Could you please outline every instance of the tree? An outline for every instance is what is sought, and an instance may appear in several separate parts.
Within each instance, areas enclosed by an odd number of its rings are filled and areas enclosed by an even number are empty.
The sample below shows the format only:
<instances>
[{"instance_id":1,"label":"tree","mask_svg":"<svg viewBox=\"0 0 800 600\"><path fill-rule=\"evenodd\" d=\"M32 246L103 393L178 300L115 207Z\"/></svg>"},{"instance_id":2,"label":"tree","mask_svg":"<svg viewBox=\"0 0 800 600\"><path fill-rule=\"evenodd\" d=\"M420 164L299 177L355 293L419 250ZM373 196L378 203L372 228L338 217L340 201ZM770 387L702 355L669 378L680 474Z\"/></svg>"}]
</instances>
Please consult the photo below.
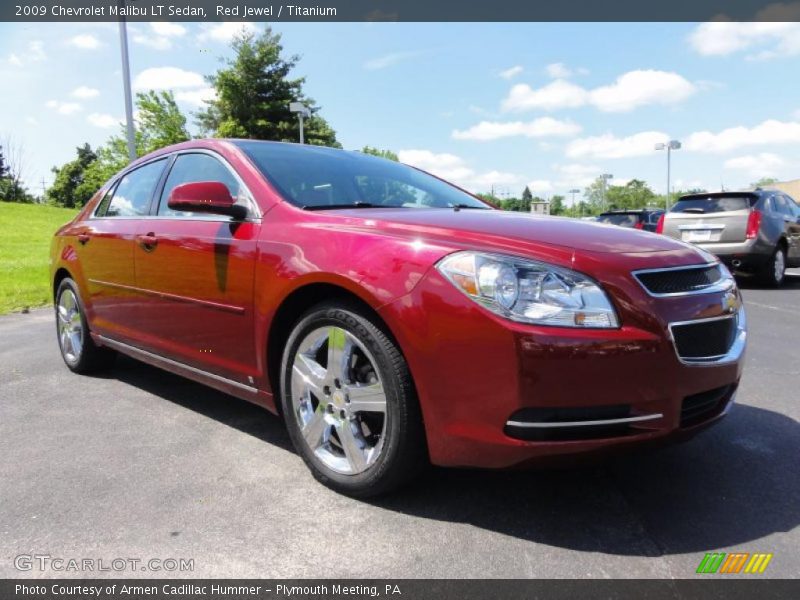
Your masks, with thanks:
<instances>
[{"instance_id":1,"label":"tree","mask_svg":"<svg viewBox=\"0 0 800 600\"><path fill-rule=\"evenodd\" d=\"M758 180L750 184L752 188L759 188L759 187L763 188L772 186L777 183L778 183L778 179L773 177L763 177Z\"/></svg>"},{"instance_id":2,"label":"tree","mask_svg":"<svg viewBox=\"0 0 800 600\"><path fill-rule=\"evenodd\" d=\"M390 150L384 150L368 146L364 146L361 151L362 153L383 158L397 162L399 162L399 158L397 154Z\"/></svg>"},{"instance_id":3,"label":"tree","mask_svg":"<svg viewBox=\"0 0 800 600\"><path fill-rule=\"evenodd\" d=\"M529 190L529 186L526 186L523 191L522 194L522 200L527 200L529 203L533 198L533 196L530 189Z\"/></svg>"},{"instance_id":4,"label":"tree","mask_svg":"<svg viewBox=\"0 0 800 600\"><path fill-rule=\"evenodd\" d=\"M606 192L606 205L608 210L629 209L638 209L649 205L656 197L654 193L644 180L632 179L623 186L609 186Z\"/></svg>"},{"instance_id":5,"label":"tree","mask_svg":"<svg viewBox=\"0 0 800 600\"><path fill-rule=\"evenodd\" d=\"M3 170L5 174L0 180L0 200L12 202L19 202L30 203L35 201L34 197L30 195L22 183L25 165L25 153L24 146L8 135L0 144L3 149Z\"/></svg>"},{"instance_id":6,"label":"tree","mask_svg":"<svg viewBox=\"0 0 800 600\"><path fill-rule=\"evenodd\" d=\"M45 198L50 203L70 208L84 205L94 194L83 185L87 168L97 160L97 155L87 143L76 149L77 158L64 164L61 168L53 167L52 171L55 175L54 183L46 192ZM81 194L76 193L80 187Z\"/></svg>"},{"instance_id":7,"label":"tree","mask_svg":"<svg viewBox=\"0 0 800 600\"><path fill-rule=\"evenodd\" d=\"M2 146L0 146L0 180L9 178L8 168L7 168L3 152Z\"/></svg>"},{"instance_id":8,"label":"tree","mask_svg":"<svg viewBox=\"0 0 800 600\"><path fill-rule=\"evenodd\" d=\"M171 91L149 92L136 94L137 118L137 125L135 136L136 156L142 156L166 146L189 140L191 136L186 128L186 118L181 112ZM85 201L89 199L118 171L128 164L129 158L126 130L123 125L119 134L111 137L104 146L96 150L97 159L89 164L83 173L82 182L75 188L75 196Z\"/></svg>"},{"instance_id":9,"label":"tree","mask_svg":"<svg viewBox=\"0 0 800 600\"><path fill-rule=\"evenodd\" d=\"M565 213L564 197L560 195L555 195L551 197L550 206L550 215L561 215Z\"/></svg>"},{"instance_id":10,"label":"tree","mask_svg":"<svg viewBox=\"0 0 800 600\"><path fill-rule=\"evenodd\" d=\"M298 120L296 115L289 110L289 103L294 101L303 102L311 111L312 115L304 121L305 142L309 144L340 147L334 131L325 120L316 113L319 109L313 100L303 93L304 78L290 78L289 74L299 61L299 56L282 56L281 36L272 32L271 28L267 27L261 35L243 32L231 43L236 56L226 62L226 67L206 78L216 91L216 98L207 102L207 108L198 114L198 122L204 132L220 137L232 137L280 141L298 141Z\"/></svg>"}]
</instances>

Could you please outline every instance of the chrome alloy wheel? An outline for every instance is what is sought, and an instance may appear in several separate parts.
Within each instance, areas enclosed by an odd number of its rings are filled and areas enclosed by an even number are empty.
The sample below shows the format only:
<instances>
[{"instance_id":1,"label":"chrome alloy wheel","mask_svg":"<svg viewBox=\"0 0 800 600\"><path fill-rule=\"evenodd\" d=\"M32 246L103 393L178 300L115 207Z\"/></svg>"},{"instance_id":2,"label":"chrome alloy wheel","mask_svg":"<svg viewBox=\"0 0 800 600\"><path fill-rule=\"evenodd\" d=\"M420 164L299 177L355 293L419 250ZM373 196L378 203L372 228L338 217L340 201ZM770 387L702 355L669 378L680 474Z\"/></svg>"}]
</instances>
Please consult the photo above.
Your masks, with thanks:
<instances>
[{"instance_id":1,"label":"chrome alloy wheel","mask_svg":"<svg viewBox=\"0 0 800 600\"><path fill-rule=\"evenodd\" d=\"M785 269L785 259L784 252L779 248L775 254L774 263L774 280L776 283L780 283L784 277Z\"/></svg>"},{"instance_id":2,"label":"chrome alloy wheel","mask_svg":"<svg viewBox=\"0 0 800 600\"><path fill-rule=\"evenodd\" d=\"M361 342L352 334L340 327L329 326L315 329L303 338L294 356L291 373L291 400L300 432L305 442L324 465L340 474L355 475L365 471L376 462L383 449L388 416L386 397L375 359Z\"/></svg>"},{"instance_id":3,"label":"chrome alloy wheel","mask_svg":"<svg viewBox=\"0 0 800 600\"><path fill-rule=\"evenodd\" d=\"M60 348L66 360L72 364L76 363L80 360L83 347L83 324L79 306L74 292L66 288L60 295L57 308L58 330Z\"/></svg>"}]
</instances>

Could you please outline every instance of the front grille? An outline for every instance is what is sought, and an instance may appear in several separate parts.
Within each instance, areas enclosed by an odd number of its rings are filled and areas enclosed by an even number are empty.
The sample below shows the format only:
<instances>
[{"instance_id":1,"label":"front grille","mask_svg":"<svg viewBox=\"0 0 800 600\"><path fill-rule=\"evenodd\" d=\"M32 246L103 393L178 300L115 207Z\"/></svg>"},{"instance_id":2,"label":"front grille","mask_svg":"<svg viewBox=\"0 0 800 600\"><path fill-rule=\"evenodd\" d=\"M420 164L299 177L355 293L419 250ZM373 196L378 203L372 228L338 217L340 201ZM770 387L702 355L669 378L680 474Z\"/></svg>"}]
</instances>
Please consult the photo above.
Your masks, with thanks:
<instances>
[{"instance_id":1,"label":"front grille","mask_svg":"<svg viewBox=\"0 0 800 600\"><path fill-rule=\"evenodd\" d=\"M737 385L733 384L685 397L682 404L680 423L681 427L689 426L696 424L721 412L727 402L731 397Z\"/></svg>"},{"instance_id":2,"label":"front grille","mask_svg":"<svg viewBox=\"0 0 800 600\"><path fill-rule=\"evenodd\" d=\"M682 358L695 360L702 359L710 359L725 355L734 343L737 333L737 325L735 316L715 320L673 325L671 329L673 338L678 355Z\"/></svg>"},{"instance_id":3,"label":"front grille","mask_svg":"<svg viewBox=\"0 0 800 600\"><path fill-rule=\"evenodd\" d=\"M656 295L700 292L722 280L722 274L718 264L698 267L688 267L684 269L672 269L653 271L639 272L634 274L642 285L652 294Z\"/></svg>"}]
</instances>

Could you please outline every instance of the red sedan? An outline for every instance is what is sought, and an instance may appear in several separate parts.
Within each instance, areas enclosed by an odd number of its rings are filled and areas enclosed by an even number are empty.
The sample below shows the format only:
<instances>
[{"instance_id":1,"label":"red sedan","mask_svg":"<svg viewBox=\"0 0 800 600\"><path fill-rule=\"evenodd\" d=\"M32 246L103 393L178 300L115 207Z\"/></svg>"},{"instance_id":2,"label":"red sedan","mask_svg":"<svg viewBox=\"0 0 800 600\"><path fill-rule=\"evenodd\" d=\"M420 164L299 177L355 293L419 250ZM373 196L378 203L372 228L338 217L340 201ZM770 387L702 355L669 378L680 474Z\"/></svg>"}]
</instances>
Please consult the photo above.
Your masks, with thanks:
<instances>
[{"instance_id":1,"label":"red sedan","mask_svg":"<svg viewBox=\"0 0 800 600\"><path fill-rule=\"evenodd\" d=\"M688 244L645 232L580 221L500 212L460 189L414 168L355 152L272 142L210 140L186 142L141 158L114 177L52 241L52 273L59 345L66 365L78 374L109 367L119 352L256 403L283 416L296 448L318 480L346 494L365 496L395 488L425 464L498 468L683 437L719 419L731 407L742 370L747 327L740 294L728 270L709 254Z\"/></svg>"}]
</instances>

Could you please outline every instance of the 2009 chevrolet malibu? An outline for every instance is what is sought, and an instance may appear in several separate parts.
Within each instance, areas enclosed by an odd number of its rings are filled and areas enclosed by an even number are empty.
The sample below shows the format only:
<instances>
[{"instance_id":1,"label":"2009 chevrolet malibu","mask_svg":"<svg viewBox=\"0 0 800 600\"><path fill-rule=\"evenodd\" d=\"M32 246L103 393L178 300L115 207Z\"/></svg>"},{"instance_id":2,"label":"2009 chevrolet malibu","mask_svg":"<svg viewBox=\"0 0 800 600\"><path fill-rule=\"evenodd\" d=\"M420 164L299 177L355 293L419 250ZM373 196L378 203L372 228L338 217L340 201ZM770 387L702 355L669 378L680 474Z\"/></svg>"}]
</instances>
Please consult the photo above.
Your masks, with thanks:
<instances>
[{"instance_id":1,"label":"2009 chevrolet malibu","mask_svg":"<svg viewBox=\"0 0 800 600\"><path fill-rule=\"evenodd\" d=\"M208 140L169 147L136 161L107 183L72 222L57 231L52 244L52 275L59 347L67 367L81 374L110 366L120 352L281 413L296 448L317 479L342 493L363 496L384 492L408 480L423 464L501 468L685 437L724 416L733 401L742 370L747 327L740 294L728 270L707 252L678 241L646 232L552 217L539 217L501 212L462 190L414 168L354 152L271 142Z\"/></svg>"}]
</instances>

